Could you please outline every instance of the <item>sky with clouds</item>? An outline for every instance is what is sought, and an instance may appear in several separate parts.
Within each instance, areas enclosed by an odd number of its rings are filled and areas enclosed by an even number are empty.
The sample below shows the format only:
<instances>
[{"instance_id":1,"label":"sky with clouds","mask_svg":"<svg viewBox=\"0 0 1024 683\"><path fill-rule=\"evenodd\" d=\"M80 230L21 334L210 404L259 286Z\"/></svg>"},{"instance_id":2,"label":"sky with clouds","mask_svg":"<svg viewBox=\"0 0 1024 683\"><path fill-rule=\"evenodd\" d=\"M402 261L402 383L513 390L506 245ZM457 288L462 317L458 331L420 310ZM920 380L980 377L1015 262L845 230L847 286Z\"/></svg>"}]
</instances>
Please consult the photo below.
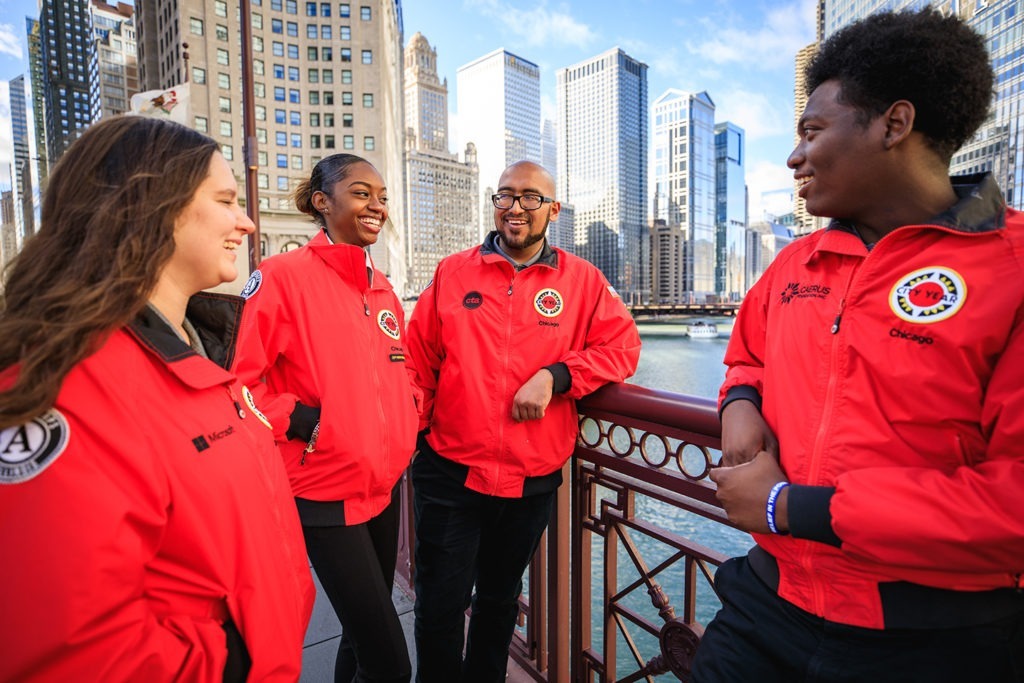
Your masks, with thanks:
<instances>
[{"instance_id":1,"label":"sky with clouds","mask_svg":"<svg viewBox=\"0 0 1024 683\"><path fill-rule=\"evenodd\" d=\"M751 219L758 219L759 192L789 187L792 177L784 162L792 146L794 57L797 51L814 40L815 0L587 0L526 2L521 0L403 0L402 5L406 41L419 30L437 51L439 75L449 81L449 105L455 109L457 68L500 47L540 65L542 106L546 117L555 119L555 74L558 68L569 66L616 46L648 65L648 91L651 102L670 87L692 92L707 91L716 105L716 121L732 121L747 131L747 181L751 191ZM8 81L28 71L24 16L37 16L37 0L0 0L0 186L9 186L10 136ZM457 112L452 111L452 142L458 142Z\"/></svg>"}]
</instances>

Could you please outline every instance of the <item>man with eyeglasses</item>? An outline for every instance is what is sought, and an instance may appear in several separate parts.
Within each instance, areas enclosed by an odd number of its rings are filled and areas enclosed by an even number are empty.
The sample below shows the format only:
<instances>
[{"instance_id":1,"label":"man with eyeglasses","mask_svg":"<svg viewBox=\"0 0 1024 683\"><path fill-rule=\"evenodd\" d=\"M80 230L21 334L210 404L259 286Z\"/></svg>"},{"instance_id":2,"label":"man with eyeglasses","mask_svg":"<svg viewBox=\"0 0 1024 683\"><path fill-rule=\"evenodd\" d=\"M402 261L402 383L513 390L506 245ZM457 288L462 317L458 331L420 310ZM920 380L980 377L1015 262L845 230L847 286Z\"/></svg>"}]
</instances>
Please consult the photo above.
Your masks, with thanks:
<instances>
[{"instance_id":1,"label":"man with eyeglasses","mask_svg":"<svg viewBox=\"0 0 1024 683\"><path fill-rule=\"evenodd\" d=\"M504 682L524 572L546 527L563 465L572 452L578 429L575 401L606 383L622 381L635 372L640 350L639 332L619 297L596 266L546 243L546 228L560 211L551 174L535 163L520 161L504 170L493 197L495 229L481 245L441 260L432 282L421 295L408 324L407 348L424 394L419 453L411 466L416 522L415 575L415 629L419 683ZM463 662L465 610L473 603Z\"/></svg>"}]
</instances>

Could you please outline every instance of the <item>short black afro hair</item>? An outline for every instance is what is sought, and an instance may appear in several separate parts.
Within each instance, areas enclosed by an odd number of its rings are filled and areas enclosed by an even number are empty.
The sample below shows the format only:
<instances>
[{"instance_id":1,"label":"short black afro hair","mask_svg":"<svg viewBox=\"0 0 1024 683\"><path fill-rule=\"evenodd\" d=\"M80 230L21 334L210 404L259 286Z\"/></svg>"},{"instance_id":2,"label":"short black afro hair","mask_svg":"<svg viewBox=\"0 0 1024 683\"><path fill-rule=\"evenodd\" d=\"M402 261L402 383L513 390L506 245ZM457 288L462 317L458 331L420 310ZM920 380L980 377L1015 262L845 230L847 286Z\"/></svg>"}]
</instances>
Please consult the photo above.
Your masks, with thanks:
<instances>
[{"instance_id":1,"label":"short black afro hair","mask_svg":"<svg viewBox=\"0 0 1024 683\"><path fill-rule=\"evenodd\" d=\"M807 94L828 80L838 80L842 102L863 111L865 122L883 113L894 102L902 99L912 103L916 111L914 129L924 134L935 152L947 163L955 152L970 138L986 118L993 93L994 76L983 38L958 18L944 16L930 7L918 12L878 13L845 27L826 40L807 68Z\"/></svg>"}]
</instances>

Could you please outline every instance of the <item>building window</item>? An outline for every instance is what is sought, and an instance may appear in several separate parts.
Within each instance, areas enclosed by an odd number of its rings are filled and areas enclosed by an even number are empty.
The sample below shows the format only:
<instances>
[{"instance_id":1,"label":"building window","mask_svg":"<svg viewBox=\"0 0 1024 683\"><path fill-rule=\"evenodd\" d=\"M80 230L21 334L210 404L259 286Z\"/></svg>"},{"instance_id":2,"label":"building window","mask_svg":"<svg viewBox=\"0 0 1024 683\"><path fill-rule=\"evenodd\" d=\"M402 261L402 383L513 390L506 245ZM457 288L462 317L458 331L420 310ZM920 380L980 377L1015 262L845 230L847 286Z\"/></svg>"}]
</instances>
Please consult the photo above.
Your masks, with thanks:
<instances>
[{"instance_id":1,"label":"building window","mask_svg":"<svg viewBox=\"0 0 1024 683\"><path fill-rule=\"evenodd\" d=\"M278 190L285 192L288 190L288 180L287 176L278 176Z\"/></svg>"},{"instance_id":2,"label":"building window","mask_svg":"<svg viewBox=\"0 0 1024 683\"><path fill-rule=\"evenodd\" d=\"M278 131L275 135L275 142L277 146L287 146L287 134L282 131Z\"/></svg>"},{"instance_id":3,"label":"building window","mask_svg":"<svg viewBox=\"0 0 1024 683\"><path fill-rule=\"evenodd\" d=\"M227 27L223 25L217 24L215 27L215 35L218 40L227 41L228 39L228 31Z\"/></svg>"},{"instance_id":4,"label":"building window","mask_svg":"<svg viewBox=\"0 0 1024 683\"><path fill-rule=\"evenodd\" d=\"M293 110L289 112L289 121L290 125L297 126L301 125L301 112Z\"/></svg>"},{"instance_id":5,"label":"building window","mask_svg":"<svg viewBox=\"0 0 1024 683\"><path fill-rule=\"evenodd\" d=\"M276 154L276 166L279 168L287 168L287 154Z\"/></svg>"},{"instance_id":6,"label":"building window","mask_svg":"<svg viewBox=\"0 0 1024 683\"><path fill-rule=\"evenodd\" d=\"M284 57L284 43L277 41L272 41L272 55L277 56Z\"/></svg>"},{"instance_id":7,"label":"building window","mask_svg":"<svg viewBox=\"0 0 1024 683\"><path fill-rule=\"evenodd\" d=\"M342 113L342 126L348 128L353 127L354 121L353 114L347 113Z\"/></svg>"},{"instance_id":8,"label":"building window","mask_svg":"<svg viewBox=\"0 0 1024 683\"><path fill-rule=\"evenodd\" d=\"M301 139L301 135L298 133L292 133L290 136L291 147L296 148L301 148L302 146Z\"/></svg>"},{"instance_id":9,"label":"building window","mask_svg":"<svg viewBox=\"0 0 1024 683\"><path fill-rule=\"evenodd\" d=\"M273 74L274 78L279 79L284 79L284 64L274 64L272 68L273 68Z\"/></svg>"},{"instance_id":10,"label":"building window","mask_svg":"<svg viewBox=\"0 0 1024 683\"><path fill-rule=\"evenodd\" d=\"M320 35L321 39L326 40L332 40L332 27L329 25L321 25L320 30Z\"/></svg>"},{"instance_id":11,"label":"building window","mask_svg":"<svg viewBox=\"0 0 1024 683\"><path fill-rule=\"evenodd\" d=\"M218 99L219 111L222 112L229 113L231 110L231 98L227 97L219 96Z\"/></svg>"},{"instance_id":12,"label":"building window","mask_svg":"<svg viewBox=\"0 0 1024 683\"><path fill-rule=\"evenodd\" d=\"M319 91L312 90L308 92L309 103L312 105L319 105L320 101Z\"/></svg>"},{"instance_id":13,"label":"building window","mask_svg":"<svg viewBox=\"0 0 1024 683\"><path fill-rule=\"evenodd\" d=\"M197 131L205 133L208 132L208 119L204 117L198 116L194 116L194 126Z\"/></svg>"},{"instance_id":14,"label":"building window","mask_svg":"<svg viewBox=\"0 0 1024 683\"><path fill-rule=\"evenodd\" d=\"M339 16L343 18L350 17L351 14L350 5L349 3L339 3Z\"/></svg>"},{"instance_id":15,"label":"building window","mask_svg":"<svg viewBox=\"0 0 1024 683\"><path fill-rule=\"evenodd\" d=\"M223 17L227 17L227 4L225 0L214 0L214 12L216 16Z\"/></svg>"},{"instance_id":16,"label":"building window","mask_svg":"<svg viewBox=\"0 0 1024 683\"><path fill-rule=\"evenodd\" d=\"M344 69L341 73L341 82L344 84L352 84L352 71L348 69Z\"/></svg>"},{"instance_id":17,"label":"building window","mask_svg":"<svg viewBox=\"0 0 1024 683\"><path fill-rule=\"evenodd\" d=\"M353 97L351 92L342 92L342 105L353 105Z\"/></svg>"},{"instance_id":18,"label":"building window","mask_svg":"<svg viewBox=\"0 0 1024 683\"><path fill-rule=\"evenodd\" d=\"M197 84L206 84L206 73L205 69L198 67L192 67L192 81Z\"/></svg>"},{"instance_id":19,"label":"building window","mask_svg":"<svg viewBox=\"0 0 1024 683\"><path fill-rule=\"evenodd\" d=\"M272 33L279 34L283 34L284 30L284 24L282 20L278 19L271 19L271 27Z\"/></svg>"},{"instance_id":20,"label":"building window","mask_svg":"<svg viewBox=\"0 0 1024 683\"><path fill-rule=\"evenodd\" d=\"M320 2L321 15L325 17L331 17L331 6L329 2Z\"/></svg>"},{"instance_id":21,"label":"building window","mask_svg":"<svg viewBox=\"0 0 1024 683\"><path fill-rule=\"evenodd\" d=\"M364 136L364 151L371 151L375 150L375 138L372 136Z\"/></svg>"},{"instance_id":22,"label":"building window","mask_svg":"<svg viewBox=\"0 0 1024 683\"><path fill-rule=\"evenodd\" d=\"M265 84L262 82L254 82L254 96L261 98L266 98L265 88Z\"/></svg>"},{"instance_id":23,"label":"building window","mask_svg":"<svg viewBox=\"0 0 1024 683\"><path fill-rule=\"evenodd\" d=\"M262 30L264 25L262 15L258 13L252 13L252 27L258 30Z\"/></svg>"},{"instance_id":24,"label":"building window","mask_svg":"<svg viewBox=\"0 0 1024 683\"><path fill-rule=\"evenodd\" d=\"M335 135L324 135L324 147L328 149L335 149Z\"/></svg>"},{"instance_id":25,"label":"building window","mask_svg":"<svg viewBox=\"0 0 1024 683\"><path fill-rule=\"evenodd\" d=\"M190 32L194 35L204 35L204 24L203 20L197 18L191 17L190 20Z\"/></svg>"},{"instance_id":26,"label":"building window","mask_svg":"<svg viewBox=\"0 0 1024 683\"><path fill-rule=\"evenodd\" d=\"M295 22L287 22L286 27L286 35L293 37L298 37L298 24Z\"/></svg>"},{"instance_id":27,"label":"building window","mask_svg":"<svg viewBox=\"0 0 1024 683\"><path fill-rule=\"evenodd\" d=\"M333 128L335 124L335 117L334 113L328 112L323 113L323 123L325 127L329 127Z\"/></svg>"},{"instance_id":28,"label":"building window","mask_svg":"<svg viewBox=\"0 0 1024 683\"><path fill-rule=\"evenodd\" d=\"M299 81L300 79L299 72L299 68L290 66L288 69L288 80L293 81Z\"/></svg>"},{"instance_id":29,"label":"building window","mask_svg":"<svg viewBox=\"0 0 1024 683\"><path fill-rule=\"evenodd\" d=\"M289 89L289 102L298 104L301 103L301 95L299 89Z\"/></svg>"},{"instance_id":30,"label":"building window","mask_svg":"<svg viewBox=\"0 0 1024 683\"><path fill-rule=\"evenodd\" d=\"M307 39L316 39L318 35L318 30L316 24L307 24Z\"/></svg>"},{"instance_id":31,"label":"building window","mask_svg":"<svg viewBox=\"0 0 1024 683\"><path fill-rule=\"evenodd\" d=\"M291 168L294 170L302 170L303 166L302 159L302 155L291 155ZM301 143L300 145L292 145L297 147L301 147Z\"/></svg>"},{"instance_id":32,"label":"building window","mask_svg":"<svg viewBox=\"0 0 1024 683\"><path fill-rule=\"evenodd\" d=\"M265 62L260 59L253 59L253 71L254 75L265 75Z\"/></svg>"},{"instance_id":33,"label":"building window","mask_svg":"<svg viewBox=\"0 0 1024 683\"><path fill-rule=\"evenodd\" d=\"M318 59L319 51L317 47L313 46L309 46L307 49L307 60L312 61L317 61Z\"/></svg>"},{"instance_id":34,"label":"building window","mask_svg":"<svg viewBox=\"0 0 1024 683\"><path fill-rule=\"evenodd\" d=\"M233 146L224 144L226 145L221 145L221 152L224 157L227 161L233 161Z\"/></svg>"},{"instance_id":35,"label":"building window","mask_svg":"<svg viewBox=\"0 0 1024 683\"><path fill-rule=\"evenodd\" d=\"M258 151L257 155L258 161L258 165L265 168L268 164L268 156L266 151Z\"/></svg>"},{"instance_id":36,"label":"building window","mask_svg":"<svg viewBox=\"0 0 1024 683\"><path fill-rule=\"evenodd\" d=\"M360 16L361 20L366 21L371 21L372 17L371 7L367 6L360 6Z\"/></svg>"},{"instance_id":37,"label":"building window","mask_svg":"<svg viewBox=\"0 0 1024 683\"><path fill-rule=\"evenodd\" d=\"M285 93L285 88L281 87L274 87L274 100L277 101L282 101L282 102L286 100Z\"/></svg>"},{"instance_id":38,"label":"building window","mask_svg":"<svg viewBox=\"0 0 1024 683\"><path fill-rule=\"evenodd\" d=\"M333 61L333 53L332 48L328 47L323 47L321 53L322 61Z\"/></svg>"},{"instance_id":39,"label":"building window","mask_svg":"<svg viewBox=\"0 0 1024 683\"><path fill-rule=\"evenodd\" d=\"M309 123L310 127L320 127L320 114L316 112L311 112L309 115Z\"/></svg>"},{"instance_id":40,"label":"building window","mask_svg":"<svg viewBox=\"0 0 1024 683\"><path fill-rule=\"evenodd\" d=\"M264 52L264 42L262 37L257 36L253 36L253 42L252 40L253 48L253 52Z\"/></svg>"},{"instance_id":41,"label":"building window","mask_svg":"<svg viewBox=\"0 0 1024 683\"><path fill-rule=\"evenodd\" d=\"M364 108L373 108L374 104L374 95L371 93L363 93L363 104Z\"/></svg>"},{"instance_id":42,"label":"building window","mask_svg":"<svg viewBox=\"0 0 1024 683\"><path fill-rule=\"evenodd\" d=\"M324 83L333 83L333 70L329 69L324 69L322 74Z\"/></svg>"},{"instance_id":43,"label":"building window","mask_svg":"<svg viewBox=\"0 0 1024 683\"><path fill-rule=\"evenodd\" d=\"M344 135L343 138L343 149L350 150L354 149L354 136L350 135Z\"/></svg>"},{"instance_id":44,"label":"building window","mask_svg":"<svg viewBox=\"0 0 1024 683\"><path fill-rule=\"evenodd\" d=\"M340 36L339 36L341 40L351 40L351 28L348 26L341 26L340 29Z\"/></svg>"},{"instance_id":45,"label":"building window","mask_svg":"<svg viewBox=\"0 0 1024 683\"><path fill-rule=\"evenodd\" d=\"M230 75L223 73L218 73L218 88L229 90L231 86L230 81Z\"/></svg>"},{"instance_id":46,"label":"building window","mask_svg":"<svg viewBox=\"0 0 1024 683\"><path fill-rule=\"evenodd\" d=\"M284 124L286 123L286 111L283 109L275 109L275 123Z\"/></svg>"},{"instance_id":47,"label":"building window","mask_svg":"<svg viewBox=\"0 0 1024 683\"><path fill-rule=\"evenodd\" d=\"M216 60L217 64L226 66L230 64L229 53L228 51L221 48L217 48L216 53Z\"/></svg>"},{"instance_id":48,"label":"building window","mask_svg":"<svg viewBox=\"0 0 1024 683\"><path fill-rule=\"evenodd\" d=\"M261 121L266 121L266 107L262 105L255 105L254 110L255 119Z\"/></svg>"},{"instance_id":49,"label":"building window","mask_svg":"<svg viewBox=\"0 0 1024 683\"><path fill-rule=\"evenodd\" d=\"M341 62L351 62L351 48L341 48L340 56Z\"/></svg>"},{"instance_id":50,"label":"building window","mask_svg":"<svg viewBox=\"0 0 1024 683\"><path fill-rule=\"evenodd\" d=\"M230 121L220 121L219 126L219 132L221 136L230 138L232 135L232 125Z\"/></svg>"},{"instance_id":51,"label":"building window","mask_svg":"<svg viewBox=\"0 0 1024 683\"><path fill-rule=\"evenodd\" d=\"M267 132L265 128L256 128L256 137L258 142L263 144L267 144ZM266 160L264 160L264 165L266 165Z\"/></svg>"},{"instance_id":52,"label":"building window","mask_svg":"<svg viewBox=\"0 0 1024 683\"><path fill-rule=\"evenodd\" d=\"M373 62L372 50L362 50L361 56L363 64L372 64Z\"/></svg>"},{"instance_id":53,"label":"building window","mask_svg":"<svg viewBox=\"0 0 1024 683\"><path fill-rule=\"evenodd\" d=\"M317 2L305 2L305 12L306 16L314 17L317 16Z\"/></svg>"},{"instance_id":54,"label":"building window","mask_svg":"<svg viewBox=\"0 0 1024 683\"><path fill-rule=\"evenodd\" d=\"M319 82L319 70L315 68L309 68L307 72L307 78L308 82L312 84Z\"/></svg>"},{"instance_id":55,"label":"building window","mask_svg":"<svg viewBox=\"0 0 1024 683\"><path fill-rule=\"evenodd\" d=\"M272 10L280 11L282 8L282 0L271 0L270 6Z\"/></svg>"},{"instance_id":56,"label":"building window","mask_svg":"<svg viewBox=\"0 0 1024 683\"><path fill-rule=\"evenodd\" d=\"M294 15L297 14L297 0L286 0L286 13Z\"/></svg>"},{"instance_id":57,"label":"building window","mask_svg":"<svg viewBox=\"0 0 1024 683\"><path fill-rule=\"evenodd\" d=\"M299 49L297 44L288 44L288 57L291 59L299 59Z\"/></svg>"},{"instance_id":58,"label":"building window","mask_svg":"<svg viewBox=\"0 0 1024 683\"><path fill-rule=\"evenodd\" d=\"M257 174L258 188L260 189L269 189L269 175L262 173Z\"/></svg>"},{"instance_id":59,"label":"building window","mask_svg":"<svg viewBox=\"0 0 1024 683\"><path fill-rule=\"evenodd\" d=\"M319 149L321 145L321 138L319 134L310 135L310 147L315 149Z\"/></svg>"},{"instance_id":60,"label":"building window","mask_svg":"<svg viewBox=\"0 0 1024 683\"><path fill-rule=\"evenodd\" d=\"M323 91L323 105L330 106L334 105L334 91Z\"/></svg>"}]
</instances>

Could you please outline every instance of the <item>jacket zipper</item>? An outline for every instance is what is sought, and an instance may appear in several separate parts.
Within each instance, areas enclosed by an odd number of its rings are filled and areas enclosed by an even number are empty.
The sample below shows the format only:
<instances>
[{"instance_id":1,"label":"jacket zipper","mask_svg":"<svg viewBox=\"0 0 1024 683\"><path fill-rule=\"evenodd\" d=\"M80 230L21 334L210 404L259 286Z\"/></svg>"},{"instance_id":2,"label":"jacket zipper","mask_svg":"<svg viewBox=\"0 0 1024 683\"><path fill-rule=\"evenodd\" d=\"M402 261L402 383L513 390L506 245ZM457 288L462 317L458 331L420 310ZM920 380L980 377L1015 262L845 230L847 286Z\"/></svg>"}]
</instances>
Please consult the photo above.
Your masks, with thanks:
<instances>
[{"instance_id":1,"label":"jacket zipper","mask_svg":"<svg viewBox=\"0 0 1024 683\"><path fill-rule=\"evenodd\" d=\"M510 416L512 404L508 399L509 353L513 322L513 302L512 298L514 281L517 273L516 267L512 267L512 273L507 293L508 298L507 302L506 320L505 351L503 355L502 390L501 395L507 402L505 407ZM499 419L499 434L497 467L495 473L495 477L492 494L497 494L500 479L500 471L503 458L499 456L504 453L504 419Z\"/></svg>"}]
</instances>

